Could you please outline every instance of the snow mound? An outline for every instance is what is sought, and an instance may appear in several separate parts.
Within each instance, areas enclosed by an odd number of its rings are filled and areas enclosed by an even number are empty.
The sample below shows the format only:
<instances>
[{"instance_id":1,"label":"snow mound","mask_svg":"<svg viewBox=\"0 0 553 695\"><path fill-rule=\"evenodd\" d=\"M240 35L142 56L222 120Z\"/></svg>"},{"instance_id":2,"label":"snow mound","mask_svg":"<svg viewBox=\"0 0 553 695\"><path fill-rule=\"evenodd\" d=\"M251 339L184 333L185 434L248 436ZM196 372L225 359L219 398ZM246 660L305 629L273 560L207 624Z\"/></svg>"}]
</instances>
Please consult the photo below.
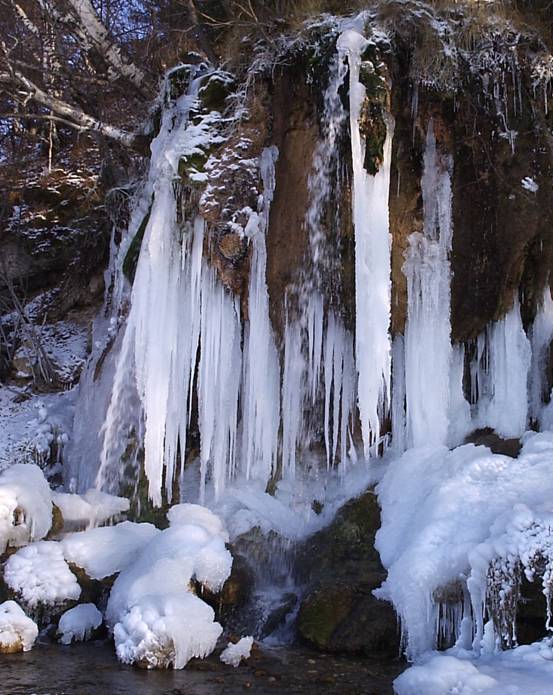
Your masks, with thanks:
<instances>
[{"instance_id":1,"label":"snow mound","mask_svg":"<svg viewBox=\"0 0 553 695\"><path fill-rule=\"evenodd\" d=\"M128 510L129 506L129 500L125 498L114 496L95 489L90 489L83 495L58 492L52 492L52 500L61 511L64 521L64 527L71 529L98 526Z\"/></svg>"},{"instance_id":2,"label":"snow mound","mask_svg":"<svg viewBox=\"0 0 553 695\"><path fill-rule=\"evenodd\" d=\"M475 658L459 650L452 649L446 654L436 654L428 655L419 663L411 667L397 678L394 683L395 695L450 695L455 692L461 695L474 695L482 693L489 695L550 695L553 675L553 655L549 639L529 645L524 645L512 650L492 654L485 658Z\"/></svg>"},{"instance_id":3,"label":"snow mound","mask_svg":"<svg viewBox=\"0 0 553 695\"><path fill-rule=\"evenodd\" d=\"M74 641L84 641L88 640L95 629L99 628L103 620L102 614L93 603L87 603L78 605L64 613L61 617L58 627L58 631L61 635L59 641L63 644L67 645Z\"/></svg>"},{"instance_id":4,"label":"snow mound","mask_svg":"<svg viewBox=\"0 0 553 695\"><path fill-rule=\"evenodd\" d=\"M67 600L77 600L80 596L81 590L76 578L69 568L64 558L62 547L59 543L48 541L39 541L23 548L10 557L6 563L4 573L4 579L7 585L17 593L29 608L34 608L39 604L53 605L62 603Z\"/></svg>"},{"instance_id":5,"label":"snow mound","mask_svg":"<svg viewBox=\"0 0 553 695\"><path fill-rule=\"evenodd\" d=\"M29 651L32 647L38 635L38 628L34 621L29 618L15 601L10 600L0 604L0 653L10 653L20 651Z\"/></svg>"},{"instance_id":6,"label":"snow mound","mask_svg":"<svg viewBox=\"0 0 553 695\"><path fill-rule=\"evenodd\" d=\"M118 658L125 663L136 663L147 668L183 668L191 657L204 657L214 649L222 628L214 621L214 610L191 592L191 583L196 580L213 591L219 591L231 571L232 557L224 545L228 535L222 523L214 513L196 505L178 505L169 511L170 527L160 532L145 546L136 559L123 570L114 583L106 611L107 623L113 630Z\"/></svg>"},{"instance_id":7,"label":"snow mound","mask_svg":"<svg viewBox=\"0 0 553 695\"><path fill-rule=\"evenodd\" d=\"M42 539L46 536L51 527L52 519L52 506L50 488L40 468L33 464L15 464L3 472L0 476L0 554L4 552L7 546L19 547L29 542Z\"/></svg>"},{"instance_id":8,"label":"snow mound","mask_svg":"<svg viewBox=\"0 0 553 695\"><path fill-rule=\"evenodd\" d=\"M483 692L489 692L490 688L494 687L498 684L495 679L480 673L476 667L469 662L463 661L451 656L434 656L424 665L411 667L394 682L394 687L397 695L448 695L452 693L461 693L465 695L470 695Z\"/></svg>"},{"instance_id":9,"label":"snow mound","mask_svg":"<svg viewBox=\"0 0 553 695\"><path fill-rule=\"evenodd\" d=\"M126 521L113 526L95 528L67 535L61 542L65 559L69 562L83 569L90 578L99 580L117 573L127 567L141 550L145 546L161 532L150 523L135 523Z\"/></svg>"},{"instance_id":10,"label":"snow mound","mask_svg":"<svg viewBox=\"0 0 553 695\"><path fill-rule=\"evenodd\" d=\"M444 628L449 632L450 643L461 638L464 648L479 650L484 634L484 621L486 614L494 616L496 632L502 640L512 628L501 602L507 604L511 590L516 594L517 573L522 565L529 580L540 553L547 561L546 572L542 579L549 599L553 556L553 537L551 533L553 517L553 480L550 473L553 465L553 433L529 434L525 435L525 444L518 459L493 454L486 448L467 444L449 452L445 447L412 449L390 463L377 490L382 510L382 528L377 532L376 545L389 575L375 595L392 601L400 617L407 642L407 654L411 658L435 648ZM454 615L443 616L436 591L455 584L461 587L461 598ZM491 604L494 594L489 568L500 570L495 604ZM472 628L460 633L463 616L472 621Z\"/></svg>"},{"instance_id":11,"label":"snow mound","mask_svg":"<svg viewBox=\"0 0 553 695\"><path fill-rule=\"evenodd\" d=\"M238 667L242 660L247 660L250 656L254 640L252 636L242 637L236 644L229 642L227 646L220 655L220 660L224 663L234 667Z\"/></svg>"}]
</instances>

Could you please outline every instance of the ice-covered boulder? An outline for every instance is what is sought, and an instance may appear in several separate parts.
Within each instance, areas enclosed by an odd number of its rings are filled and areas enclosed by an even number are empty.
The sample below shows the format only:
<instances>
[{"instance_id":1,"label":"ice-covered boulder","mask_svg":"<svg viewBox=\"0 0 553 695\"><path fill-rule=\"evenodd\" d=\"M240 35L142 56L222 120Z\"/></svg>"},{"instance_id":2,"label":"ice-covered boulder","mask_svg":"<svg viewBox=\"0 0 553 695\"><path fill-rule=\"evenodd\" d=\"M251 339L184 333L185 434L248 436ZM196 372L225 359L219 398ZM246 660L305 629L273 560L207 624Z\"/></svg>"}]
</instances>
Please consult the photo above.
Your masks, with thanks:
<instances>
[{"instance_id":1,"label":"ice-covered boulder","mask_svg":"<svg viewBox=\"0 0 553 695\"><path fill-rule=\"evenodd\" d=\"M50 488L40 468L33 464L15 464L0 474L0 554L4 552L7 546L18 547L30 542L44 538L48 533L52 524L52 505Z\"/></svg>"},{"instance_id":2,"label":"ice-covered boulder","mask_svg":"<svg viewBox=\"0 0 553 695\"><path fill-rule=\"evenodd\" d=\"M206 657L214 648L223 628L215 621L214 610L191 591L193 581L200 582L214 592L220 590L231 571L232 558L225 545L228 536L220 519L210 511L197 505L178 505L169 512L170 527L158 533L144 548L133 563L121 572L114 584L106 611L107 623L113 631L117 655L122 662L136 664L145 668L183 668L192 657Z\"/></svg>"},{"instance_id":3,"label":"ice-covered boulder","mask_svg":"<svg viewBox=\"0 0 553 695\"><path fill-rule=\"evenodd\" d=\"M161 532L150 523L135 523L126 521L113 526L89 529L90 530L68 534L61 542L65 559L70 563L83 570L90 579L101 580L118 573L126 567L148 543Z\"/></svg>"},{"instance_id":4,"label":"ice-covered boulder","mask_svg":"<svg viewBox=\"0 0 553 695\"><path fill-rule=\"evenodd\" d=\"M66 645L72 642L83 641L90 639L92 633L100 627L103 621L103 617L101 613L94 604L90 603L78 605L64 613L61 617L58 627L58 632L60 636L59 642Z\"/></svg>"},{"instance_id":5,"label":"ice-covered boulder","mask_svg":"<svg viewBox=\"0 0 553 695\"><path fill-rule=\"evenodd\" d=\"M129 509L129 499L112 495L94 489L90 489L82 495L59 492L52 492L52 500L62 513L65 531L72 531L99 526L117 517Z\"/></svg>"},{"instance_id":6,"label":"ice-covered boulder","mask_svg":"<svg viewBox=\"0 0 553 695\"><path fill-rule=\"evenodd\" d=\"M38 628L34 621L29 618L15 601L10 600L0 604L0 653L4 654L25 651L29 651L32 647L38 635Z\"/></svg>"},{"instance_id":7,"label":"ice-covered boulder","mask_svg":"<svg viewBox=\"0 0 553 695\"><path fill-rule=\"evenodd\" d=\"M220 655L220 660L224 663L234 667L238 667L242 660L247 660L250 656L254 640L252 636L242 637L237 643L229 642L227 646Z\"/></svg>"}]
</instances>

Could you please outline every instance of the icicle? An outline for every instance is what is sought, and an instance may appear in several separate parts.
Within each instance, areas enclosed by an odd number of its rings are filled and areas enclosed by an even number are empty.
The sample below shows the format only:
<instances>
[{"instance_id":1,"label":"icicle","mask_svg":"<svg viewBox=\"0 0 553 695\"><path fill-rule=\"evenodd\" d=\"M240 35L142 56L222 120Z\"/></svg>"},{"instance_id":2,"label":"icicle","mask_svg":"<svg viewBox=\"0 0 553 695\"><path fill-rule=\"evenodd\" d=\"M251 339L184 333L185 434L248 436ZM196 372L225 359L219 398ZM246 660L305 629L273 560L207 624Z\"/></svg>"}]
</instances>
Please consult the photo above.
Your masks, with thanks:
<instances>
[{"instance_id":1,"label":"icicle","mask_svg":"<svg viewBox=\"0 0 553 695\"><path fill-rule=\"evenodd\" d=\"M391 408L392 420L392 443L394 452L398 455L404 452L406 447L405 437L406 433L405 408L405 368L404 339L402 335L398 335L393 339L392 350L392 404Z\"/></svg>"},{"instance_id":2,"label":"icicle","mask_svg":"<svg viewBox=\"0 0 553 695\"><path fill-rule=\"evenodd\" d=\"M448 257L452 237L450 172L452 167L451 157L438 154L431 120L427 132L423 177L421 181L424 213L424 232L410 235L403 270L407 278L408 312L405 334L405 365L407 432L407 447L447 444L449 425L451 344L450 305L450 266Z\"/></svg>"},{"instance_id":3,"label":"icicle","mask_svg":"<svg viewBox=\"0 0 553 695\"><path fill-rule=\"evenodd\" d=\"M308 354L308 384L310 392L312 405L315 403L318 392L321 368L324 315L323 297L317 292L311 292L308 297L306 314L307 324Z\"/></svg>"},{"instance_id":4,"label":"icicle","mask_svg":"<svg viewBox=\"0 0 553 695\"><path fill-rule=\"evenodd\" d=\"M199 424L201 443L200 459L201 463L201 504L204 500L207 475L211 468L216 500L224 488L228 472L234 469L234 440L238 422L237 415L241 368L240 339L241 335L239 305L238 300L233 298L217 280L213 270L204 265L202 276L200 358L198 384Z\"/></svg>"},{"instance_id":5,"label":"icicle","mask_svg":"<svg viewBox=\"0 0 553 695\"><path fill-rule=\"evenodd\" d=\"M367 39L351 28L340 35L337 45L339 52L348 56L349 68L350 127L353 169L353 212L356 252L356 363L358 375L358 400L365 456L369 456L371 447L379 442L380 432L380 417L389 403L391 350L389 331L391 308L391 268L388 200L389 196L392 129L389 125L384 146L384 160L376 176L370 176L364 168L364 145L360 131L360 114L366 91L360 80L361 54L368 44Z\"/></svg>"},{"instance_id":6,"label":"icicle","mask_svg":"<svg viewBox=\"0 0 553 695\"><path fill-rule=\"evenodd\" d=\"M269 212L275 186L274 169L278 151L275 147L264 150L260 163L264 186L262 215L252 214L245 231L253 247L251 264L248 300L249 320L245 327L244 346L244 362L242 420L242 454L244 461L244 472L247 478L254 477L267 483L276 465L280 416L280 373L279 360L269 316L269 300L266 282L266 266L267 256L265 236L268 228Z\"/></svg>"},{"instance_id":7,"label":"icicle","mask_svg":"<svg viewBox=\"0 0 553 695\"><path fill-rule=\"evenodd\" d=\"M451 353L449 387L449 426L447 443L452 448L461 444L470 432L472 428L471 411L470 405L466 399L464 393L464 381L465 353L464 344L454 346Z\"/></svg>"},{"instance_id":8,"label":"icicle","mask_svg":"<svg viewBox=\"0 0 553 695\"><path fill-rule=\"evenodd\" d=\"M296 460L296 455L302 432L302 422L305 364L301 349L301 336L300 327L297 322L287 323L285 327L284 344L284 370L282 388L282 459L283 475L291 478L295 478Z\"/></svg>"},{"instance_id":9,"label":"icicle","mask_svg":"<svg viewBox=\"0 0 553 695\"><path fill-rule=\"evenodd\" d=\"M354 386L353 341L349 332L345 329L341 320L331 311L329 313L325 335L324 360L325 390L324 415L324 434L327 468L335 464L338 451L338 442L340 442L340 459L342 471L346 470L347 456L347 445L348 425L355 399Z\"/></svg>"}]
</instances>

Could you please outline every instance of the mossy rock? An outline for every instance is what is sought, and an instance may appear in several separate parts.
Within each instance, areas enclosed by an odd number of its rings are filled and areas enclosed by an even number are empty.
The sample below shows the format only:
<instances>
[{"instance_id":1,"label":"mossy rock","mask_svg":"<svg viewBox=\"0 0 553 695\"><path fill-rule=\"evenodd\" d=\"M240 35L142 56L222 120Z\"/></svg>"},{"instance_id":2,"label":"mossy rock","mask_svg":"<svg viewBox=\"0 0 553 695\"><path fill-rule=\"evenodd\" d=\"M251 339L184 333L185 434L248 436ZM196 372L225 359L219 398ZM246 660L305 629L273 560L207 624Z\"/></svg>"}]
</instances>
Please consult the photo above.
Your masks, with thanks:
<instances>
[{"instance_id":1,"label":"mossy rock","mask_svg":"<svg viewBox=\"0 0 553 695\"><path fill-rule=\"evenodd\" d=\"M313 593L302 603L298 617L297 626L300 633L304 638L317 647L324 650L329 649L333 635L338 626L346 619L352 608L352 593L345 587L332 587L321 589Z\"/></svg>"},{"instance_id":2,"label":"mossy rock","mask_svg":"<svg viewBox=\"0 0 553 695\"><path fill-rule=\"evenodd\" d=\"M208 77L199 90L198 95L200 101L203 107L207 112L214 111L222 112L225 108L225 102L235 84L233 76L228 73L216 72Z\"/></svg>"},{"instance_id":3,"label":"mossy rock","mask_svg":"<svg viewBox=\"0 0 553 695\"><path fill-rule=\"evenodd\" d=\"M396 615L391 605L374 597L372 592L385 580L386 574L374 545L375 534L380 526L380 511L375 493L370 490L342 507L331 524L315 534L297 549L295 567L296 581L305 587L296 625L300 637L319 649L330 652L363 654L368 656L397 655L399 651L399 639Z\"/></svg>"}]
</instances>

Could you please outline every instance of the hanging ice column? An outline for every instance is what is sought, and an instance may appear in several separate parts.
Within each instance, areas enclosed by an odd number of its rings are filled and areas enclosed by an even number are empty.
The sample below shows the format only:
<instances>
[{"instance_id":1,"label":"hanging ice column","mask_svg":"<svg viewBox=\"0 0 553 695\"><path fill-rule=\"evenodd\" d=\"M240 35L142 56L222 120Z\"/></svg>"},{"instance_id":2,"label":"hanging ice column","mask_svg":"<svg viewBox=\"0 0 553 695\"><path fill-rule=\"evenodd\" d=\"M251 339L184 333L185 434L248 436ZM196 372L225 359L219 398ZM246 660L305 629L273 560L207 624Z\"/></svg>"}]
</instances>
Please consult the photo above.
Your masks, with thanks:
<instances>
[{"instance_id":1,"label":"hanging ice column","mask_svg":"<svg viewBox=\"0 0 553 695\"><path fill-rule=\"evenodd\" d=\"M275 468L278 449L278 438L280 419L280 375L279 360L269 315L269 300L266 279L266 265L267 261L266 238L269 222L269 212L275 188L275 165L278 155L278 148L272 147L264 150L260 160L260 166L264 189L261 205L261 213L252 212L245 231L252 245L252 256L250 272L248 301L249 319L245 327L244 344L242 410L242 454L247 478L253 477L267 482Z\"/></svg>"},{"instance_id":2,"label":"hanging ice column","mask_svg":"<svg viewBox=\"0 0 553 695\"><path fill-rule=\"evenodd\" d=\"M450 374L452 362L450 311L450 268L449 257L452 236L451 193L451 180L452 158L448 155L440 154L437 149L432 119L428 126L424 159L424 169L421 183L423 199L424 223L423 233L413 233L409 238L409 245L403 270L407 278L408 307L405 335L406 433L406 446L444 445L448 442L450 394ZM458 390L462 388L461 380L456 379L454 384ZM464 401L461 389L460 402Z\"/></svg>"},{"instance_id":3,"label":"hanging ice column","mask_svg":"<svg viewBox=\"0 0 553 695\"><path fill-rule=\"evenodd\" d=\"M382 164L375 176L369 175L363 166L365 145L360 132L360 117L367 91L359 79L363 52L370 44L357 30L350 29L342 33L337 42L338 51L347 56L349 67L349 92L351 143L353 170L353 218L355 233L356 313L356 365L358 376L358 401L365 456L369 457L373 445L378 445L380 437L380 419L390 404L390 386L391 346L389 333L391 310L391 268L388 200L389 194L392 135L392 127L388 123Z\"/></svg>"},{"instance_id":4,"label":"hanging ice column","mask_svg":"<svg viewBox=\"0 0 553 695\"><path fill-rule=\"evenodd\" d=\"M530 378L530 416L539 423L541 429L551 429L553 412L553 407L549 398L550 392L550 379L549 368L551 344L553 337L553 302L550 287L546 286L530 334L532 352Z\"/></svg>"}]
</instances>

